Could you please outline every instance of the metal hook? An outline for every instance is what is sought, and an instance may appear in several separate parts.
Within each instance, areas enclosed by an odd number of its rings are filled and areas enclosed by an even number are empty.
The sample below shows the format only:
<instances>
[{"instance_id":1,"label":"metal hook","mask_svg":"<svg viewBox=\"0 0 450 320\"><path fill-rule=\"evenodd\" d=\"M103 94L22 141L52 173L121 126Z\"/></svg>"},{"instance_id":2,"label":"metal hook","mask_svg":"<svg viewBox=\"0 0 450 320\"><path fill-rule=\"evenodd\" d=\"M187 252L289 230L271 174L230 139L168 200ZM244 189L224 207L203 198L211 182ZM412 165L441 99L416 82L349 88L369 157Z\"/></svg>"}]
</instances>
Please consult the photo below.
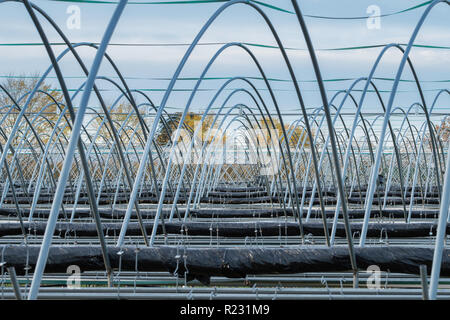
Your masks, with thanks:
<instances>
[{"instance_id":1,"label":"metal hook","mask_svg":"<svg viewBox=\"0 0 450 320\"><path fill-rule=\"evenodd\" d=\"M323 275L321 278L321 284L325 285L325 287L329 296L330 301L332 297L331 294L330 289L329 289L327 281Z\"/></svg>"},{"instance_id":2,"label":"metal hook","mask_svg":"<svg viewBox=\"0 0 450 320\"><path fill-rule=\"evenodd\" d=\"M347 281L346 280L344 277L341 277L340 281L339 279L340 283L341 295L344 295L344 288L343 283Z\"/></svg>"}]
</instances>

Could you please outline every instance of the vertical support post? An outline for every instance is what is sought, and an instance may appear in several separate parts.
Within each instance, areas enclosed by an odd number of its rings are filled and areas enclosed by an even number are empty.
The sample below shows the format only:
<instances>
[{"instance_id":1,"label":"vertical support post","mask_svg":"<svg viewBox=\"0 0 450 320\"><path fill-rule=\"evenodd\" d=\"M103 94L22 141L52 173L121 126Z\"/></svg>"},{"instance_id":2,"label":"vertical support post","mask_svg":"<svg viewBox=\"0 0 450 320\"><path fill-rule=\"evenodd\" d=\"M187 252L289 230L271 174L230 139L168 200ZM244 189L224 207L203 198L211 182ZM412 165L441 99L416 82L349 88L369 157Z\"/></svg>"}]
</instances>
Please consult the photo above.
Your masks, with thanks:
<instances>
[{"instance_id":1,"label":"vertical support post","mask_svg":"<svg viewBox=\"0 0 450 320\"><path fill-rule=\"evenodd\" d=\"M444 242L446 235L446 229L449 211L450 201L450 155L448 155L442 195L441 206L439 216L438 226L437 231L435 249L433 259L431 275L429 294L431 301L436 299L439 280L444 246ZM449 147L450 149L450 142Z\"/></svg>"},{"instance_id":2,"label":"vertical support post","mask_svg":"<svg viewBox=\"0 0 450 320\"><path fill-rule=\"evenodd\" d=\"M425 265L420 265L420 272L422 288L422 296L423 300L429 300L428 287L427 270L427 266Z\"/></svg>"},{"instance_id":3,"label":"vertical support post","mask_svg":"<svg viewBox=\"0 0 450 320\"><path fill-rule=\"evenodd\" d=\"M22 300L22 298L20 292L20 287L17 278L15 270L15 267L8 267L7 270L8 271L15 295L17 300Z\"/></svg>"}]
</instances>

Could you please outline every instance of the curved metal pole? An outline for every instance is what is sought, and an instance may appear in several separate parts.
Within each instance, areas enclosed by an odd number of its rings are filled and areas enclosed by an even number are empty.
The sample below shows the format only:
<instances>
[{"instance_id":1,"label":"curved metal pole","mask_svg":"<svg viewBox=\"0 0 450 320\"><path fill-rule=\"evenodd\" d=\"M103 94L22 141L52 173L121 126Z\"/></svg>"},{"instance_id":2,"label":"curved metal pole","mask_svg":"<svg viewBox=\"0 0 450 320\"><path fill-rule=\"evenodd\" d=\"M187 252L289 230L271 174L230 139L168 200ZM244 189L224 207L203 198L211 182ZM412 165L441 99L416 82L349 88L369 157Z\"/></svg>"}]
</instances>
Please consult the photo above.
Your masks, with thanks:
<instances>
[{"instance_id":1,"label":"curved metal pole","mask_svg":"<svg viewBox=\"0 0 450 320\"><path fill-rule=\"evenodd\" d=\"M429 292L430 299L435 300L437 296L437 292L439 281L442 258L444 246L444 241L446 237L446 232L447 222L449 214L450 204L450 154L447 157L447 162L445 174L444 185L442 196L441 206L440 208L438 225L436 237L436 241L433 259ZM450 150L450 141L448 150Z\"/></svg>"},{"instance_id":2,"label":"curved metal pole","mask_svg":"<svg viewBox=\"0 0 450 320\"><path fill-rule=\"evenodd\" d=\"M76 146L79 140L80 131L83 121L85 112L92 88L109 41L128 0L120 0L107 27L100 45L93 62L86 84L77 114L75 118L74 124L61 173L58 181L58 185L56 191L45 232L41 248L39 254L28 297L29 300L36 299L49 252L49 248L52 240L58 214L58 209L61 203L70 169L72 164Z\"/></svg>"},{"instance_id":3,"label":"curved metal pole","mask_svg":"<svg viewBox=\"0 0 450 320\"><path fill-rule=\"evenodd\" d=\"M364 220L361 233L360 242L360 246L363 247L365 243L372 204L380 163L382 151L383 151L384 139L394 100L402 73L411 49L418 34L426 18L433 7L440 2L450 4L447 0L434 0L425 10L416 26L405 50L396 75L386 109L385 119L384 120L381 129L379 141L376 153L375 162L372 168L371 176L369 182L369 187L367 193L365 205L365 211Z\"/></svg>"},{"instance_id":4,"label":"curved metal pole","mask_svg":"<svg viewBox=\"0 0 450 320\"><path fill-rule=\"evenodd\" d=\"M356 259L356 257L353 246L353 240L349 221L342 177L336 144L336 140L329 108L324 85L315 53L308 31L301 12L299 8L296 0L292 0L292 2L304 36L317 80L321 96L328 127L329 136L332 149L333 160L336 173L336 179L338 184L338 188L341 200L344 222L351 264L354 276L354 281L353 286L357 288L358 282L358 269ZM325 212L321 213L325 216ZM321 192L319 188L319 193Z\"/></svg>"},{"instance_id":5,"label":"curved metal pole","mask_svg":"<svg viewBox=\"0 0 450 320\"><path fill-rule=\"evenodd\" d=\"M157 114L155 118L155 122L153 126L144 150L143 161L141 161L130 198L133 202L137 195L137 188L139 185L143 174L144 164L150 151L150 140L153 139L156 129L156 125L166 104L175 83L179 75L190 55L202 36L217 17L229 6L239 3L246 4L255 9L264 19L271 31L277 43L290 74L294 85L298 100L299 100L305 118L307 118L306 110L295 75L284 48L273 26L268 18L262 10L258 6L251 2L242 0L231 0L220 7L210 18L202 28L193 41L187 50L176 70L174 76L172 77L168 87L162 100ZM124 237L131 213L131 208L127 208L123 225L117 246L121 247L123 243ZM278 114L280 118L281 125L284 138L286 139L286 134L285 130L278 106L275 105ZM299 207L298 198L298 193L296 189L295 177L293 177L294 183L294 196L296 197L297 211ZM288 147L287 154L291 169L293 166L292 161L289 148ZM156 225L159 220L161 208L159 209L155 217ZM308 133L312 141L312 136L308 123L307 128ZM164 199L161 195L159 200ZM292 175L295 173L291 170ZM317 164L315 160L315 168ZM163 189L161 194L165 192ZM273 95L272 91L269 92ZM306 123L309 121L305 120Z\"/></svg>"}]
</instances>

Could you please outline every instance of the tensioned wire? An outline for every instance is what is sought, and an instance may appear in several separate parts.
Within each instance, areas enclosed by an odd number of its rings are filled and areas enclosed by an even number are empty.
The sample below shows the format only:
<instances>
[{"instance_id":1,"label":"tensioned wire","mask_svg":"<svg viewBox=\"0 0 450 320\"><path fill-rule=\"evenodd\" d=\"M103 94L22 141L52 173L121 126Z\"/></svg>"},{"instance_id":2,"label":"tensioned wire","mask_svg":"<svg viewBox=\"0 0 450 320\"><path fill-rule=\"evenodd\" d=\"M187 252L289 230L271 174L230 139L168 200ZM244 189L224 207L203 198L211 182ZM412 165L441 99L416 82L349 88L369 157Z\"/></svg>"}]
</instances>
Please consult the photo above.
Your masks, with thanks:
<instances>
[{"instance_id":1,"label":"tensioned wire","mask_svg":"<svg viewBox=\"0 0 450 320\"><path fill-rule=\"evenodd\" d=\"M305 17L320 19L343 20L360 20L370 18L386 17L400 14L415 10L425 6L431 3L433 1L429 0L421 3L401 10L379 15L371 15L347 17L337 17L317 15L307 14L302 15ZM191 0L189 1L132 1L128 2L128 5L176 5L197 4L220 3L226 2L229 0ZM91 4L117 4L117 1L86 0L50 0L48 1L59 2L82 3ZM282 12L289 14L295 14L295 12L288 10L282 8L262 1L249 0L260 5L277 11Z\"/></svg>"},{"instance_id":2,"label":"tensioned wire","mask_svg":"<svg viewBox=\"0 0 450 320\"><path fill-rule=\"evenodd\" d=\"M127 80L135 80L168 81L172 79L168 77L148 77L124 76L123 78ZM39 79L41 76L14 75L0 75L0 78L9 79L19 78L22 79ZM358 78L333 78L331 79L324 79L323 82L342 82L353 81ZM445 83L450 82L450 79L443 79L439 80L421 80L421 83ZM227 77L223 76L221 77L205 77L201 80L228 80L234 77ZM289 83L293 81L289 79L273 78L267 78L267 80L274 82L285 82ZM195 77L181 77L176 80L181 81L196 81L201 78ZM378 77L373 77L373 79L383 81L394 81L394 78ZM84 79L86 76L65 76L65 78L70 79ZM298 83L315 83L317 80L297 80ZM253 80L264 80L260 77L249 76L244 77ZM415 81L410 79L400 79L401 82L411 83L415 83ZM57 77L51 76L47 76L46 79L54 79ZM114 76L108 78L117 79L120 77Z\"/></svg>"},{"instance_id":3,"label":"tensioned wire","mask_svg":"<svg viewBox=\"0 0 450 320\"><path fill-rule=\"evenodd\" d=\"M108 46L130 46L153 47L166 47L185 46L189 46L191 43L112 43ZM386 46L386 44L375 44L373 45L366 45L346 47L328 48L322 48L314 49L317 51L338 51L357 50L368 49L381 48ZM39 42L20 42L16 43L0 43L0 46L42 46L43 44ZM450 50L450 46L443 46L420 44L414 44L413 47L421 48ZM279 49L278 46L264 44L245 42L240 42L243 44L249 46L274 49ZM211 46L224 45L228 42L207 42L205 43L198 43L197 46ZM285 47L285 50L298 51L304 51L308 49L304 48ZM64 46L67 44L63 42L51 42L50 45L55 46ZM406 46L407 44L403 43L399 43L400 46ZM90 42L95 45L99 45L95 42ZM61 0L54 0L59 1ZM68 1L70 0L63 0Z\"/></svg>"},{"instance_id":4,"label":"tensioned wire","mask_svg":"<svg viewBox=\"0 0 450 320\"><path fill-rule=\"evenodd\" d=\"M228 0L193 0L189 1L133 1L127 3L130 5L171 5L217 3L225 2ZM190 44L186 43L169 43L165 44L151 43L111 43L110 46L157 46L161 47L178 46L186 46ZM368 49L384 47L386 44L378 44L374 45L369 45L334 48L329 48L315 49L318 51L339 51ZM417 5L401 10L377 16L370 16L372 18L377 17L385 17L399 14L418 9L431 3L431 1L426 1ZM86 4L118 4L114 1L86 0L48 0L55 2L88 3ZM315 15L305 15L307 17L325 19L347 19L351 20L360 19L367 19L369 16L351 17L331 17ZM296 13L261 1L251 0L253 2L271 9L291 14ZM43 45L42 43L0 43L0 46L38 46ZM450 50L449 46L440 46L419 44L415 44L414 47L424 48L443 49ZM277 46L256 43L242 42L249 46L278 49ZM128 77L126 79L155 80L171 80L168 78L150 78ZM329 79L323 80L329 82L337 82L355 80L352 78L345 78L341 79ZM226 44L223 42L212 42L208 43L199 43L199 45L221 45ZM217 80L230 79L230 77L210 77L203 80ZM430 82L439 83L450 82L450 80L426 80L422 82ZM271 78L270 81L285 82L290 82L292 80ZM302 48L285 47L286 50L307 50ZM165 89L142 89L146 91L165 91ZM389 78L376 78L379 80L392 81L395 79ZM198 78L181 78L177 80L198 80ZM13 78L17 76L12 75L5 75L0 78ZM315 82L315 80L301 80L297 82ZM177 89L174 91L190 91L190 89ZM55 43L50 45L67 45L64 43ZM415 82L412 80L400 80L403 82ZM215 89L203 89L199 91L207 91ZM67 78L84 78L80 77L72 76ZM279 89L275 91L290 91L283 89ZM430 89L424 91L435 91L438 89ZM413 92L409 90L404 90L401 92ZM257 77L248 77L254 79L261 79ZM379 92L390 92L387 90L382 90ZM21 75L17 77L24 78Z\"/></svg>"},{"instance_id":5,"label":"tensioned wire","mask_svg":"<svg viewBox=\"0 0 450 320\"><path fill-rule=\"evenodd\" d=\"M142 88L140 89L135 89L135 90L147 92L163 92L167 91L167 88ZM175 88L171 90L174 92L192 92L192 89L186 88ZM210 88L200 88L195 91L202 92L217 92L217 89ZM283 92L290 92L295 90L293 89L279 89L273 88L272 91ZM397 92L402 93L406 93L417 92L417 90L397 90ZM117 89L99 89L99 91L106 92L114 92L119 90ZM424 92L437 92L443 89L425 89ZM319 90L313 89L303 89L302 92L316 92ZM59 89L49 89L45 91L52 92L59 92L63 90ZM84 91L83 89L66 89L70 92ZM327 91L332 92L337 92L343 90L337 89L327 89ZM378 92L383 93L388 93L392 90L378 90ZM268 91L268 88L259 88L258 91ZM362 92L365 90L359 89L354 89L353 92ZM236 88L228 88L223 90L229 91L236 90ZM374 90L367 90L367 92L377 92Z\"/></svg>"}]
</instances>

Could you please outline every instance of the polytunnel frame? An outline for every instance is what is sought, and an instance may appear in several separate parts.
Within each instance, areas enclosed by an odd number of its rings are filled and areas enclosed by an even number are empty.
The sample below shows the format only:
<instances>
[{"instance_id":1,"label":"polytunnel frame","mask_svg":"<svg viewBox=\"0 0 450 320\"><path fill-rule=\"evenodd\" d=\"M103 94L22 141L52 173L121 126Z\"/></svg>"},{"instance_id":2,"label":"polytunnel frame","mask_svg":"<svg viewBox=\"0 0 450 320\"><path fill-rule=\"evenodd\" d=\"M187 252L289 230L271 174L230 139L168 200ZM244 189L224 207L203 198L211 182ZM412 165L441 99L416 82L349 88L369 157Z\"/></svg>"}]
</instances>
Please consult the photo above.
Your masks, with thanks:
<instances>
[{"instance_id":1,"label":"polytunnel frame","mask_svg":"<svg viewBox=\"0 0 450 320\"><path fill-rule=\"evenodd\" d=\"M383 138L380 138L380 141L377 150L377 162L375 166L379 168L379 151L383 148L379 145L384 143L384 136L386 128L386 118L383 124L384 131L383 134ZM388 105L388 110L391 107L393 98L396 94L392 91L390 101ZM445 180L444 187L444 193L445 195L445 190L447 190L447 178L443 180ZM434 132L432 130L430 133L431 139L435 139L433 137ZM387 118L389 118L391 114L390 112L387 112ZM402 61L403 62L404 62L406 53L405 51ZM342 182L342 180L340 176L338 176L337 179ZM433 5L442 1L436 1L431 5ZM373 173L371 176L371 181L373 184ZM445 206L441 206L441 211L443 211ZM436 178L439 182L439 173ZM448 175L448 171L447 169L446 178ZM399 68L403 68L402 64ZM426 115L428 118L428 114L426 111ZM412 43L412 39L411 38L410 44ZM71 142L72 140L73 135L71 136ZM438 169L438 166L435 166L436 169ZM444 1L448 4L450 3L446 1ZM435 159L436 162L436 156L434 159ZM440 161L440 157L438 160ZM376 171L374 169L374 171L372 173ZM450 163L450 161L447 162ZM338 166L335 167L338 168ZM394 85L395 87L395 82ZM148 139L147 142L148 144ZM351 144L351 139L350 142ZM433 266L434 268L434 263Z\"/></svg>"},{"instance_id":2,"label":"polytunnel frame","mask_svg":"<svg viewBox=\"0 0 450 320\"><path fill-rule=\"evenodd\" d=\"M376 176L378 173L380 163L380 159L383 148L385 134L388 120L391 115L391 111L394 100L402 73L409 56L409 53L420 30L426 18L433 7L439 3L445 3L450 6L450 2L447 0L434 0L425 10L415 28L406 48L405 49L399 66L396 75L391 91L386 109L386 115L381 128L380 137L376 153L375 163L372 167L371 177L369 182L368 195L366 198L366 206L363 227L361 232L360 245L362 247L364 246L368 227L368 220L369 220L373 197L373 192L375 188L376 180ZM433 148L435 148L436 143L431 128L430 130L430 136ZM418 92L421 94L422 102L425 109L426 106L421 88ZM439 177L439 173L437 173L437 177L438 189L440 189ZM424 112L428 122L429 122L428 112ZM417 75L413 72L416 80ZM436 164L436 170L438 170L438 166ZM438 161L435 157L435 162Z\"/></svg>"},{"instance_id":3,"label":"polytunnel frame","mask_svg":"<svg viewBox=\"0 0 450 320\"><path fill-rule=\"evenodd\" d=\"M29 300L36 299L47 259L49 251L49 247L52 239L57 217L58 216L56 211L60 205L65 187L66 180L72 163L77 141L79 141L80 130L83 120L86 108L95 79L108 44L122 12L128 0L121 0L117 6L109 23L94 59L85 87L79 109L75 118L72 132L67 150L67 155L64 162L55 195L55 201L53 202L49 218L40 251L28 297ZM56 62L53 53L49 47L46 37L30 5L27 0L23 0L26 7L40 32L42 39L46 42L46 47L53 64ZM64 95L68 106L71 102L68 99L67 91L63 78L56 63L55 67L61 87L65 89ZM102 245L104 260L109 262L109 258L104 247L105 243L103 241ZM100 226L99 238L102 238L103 234L100 222L97 215L97 227ZM80 156L83 152L83 148L79 148ZM91 206L96 206L92 202ZM90 173L86 172L86 176Z\"/></svg>"},{"instance_id":4,"label":"polytunnel frame","mask_svg":"<svg viewBox=\"0 0 450 320\"><path fill-rule=\"evenodd\" d=\"M262 10L256 5L247 0L233 0L221 6L209 19L197 35L189 47L178 66L165 94L162 100L155 122L158 122L163 108L164 108L170 94L179 74L181 71L194 48L203 34L221 12L231 5L239 3L246 4L254 8L264 19L267 25L270 29L278 45L290 74L304 115L306 126L310 140L312 141L312 137L306 111L297 81L288 57L282 44L271 22ZM128 207L117 246L122 246L125 232L131 212L130 208ZM131 199L135 199L137 191L135 188L141 179L142 171L142 164L141 162L139 169L131 195ZM158 210L155 219L155 224L156 226L160 216L162 207L158 206ZM147 141L144 153L144 159L149 152L150 143ZM286 133L281 116L280 119L283 135L286 140ZM288 147L287 152L291 167L292 167L292 161L289 148ZM296 191L296 184L294 183L294 192L298 203L298 194ZM154 137L155 125L154 123L150 137ZM162 194L165 192L164 183L162 189ZM280 113L276 104L277 113L280 114ZM354 262L353 256L351 253L351 260ZM155 238L153 232L151 240ZM352 243L349 242L349 247L352 247ZM349 249L350 253L354 249ZM163 199L162 195L159 199ZM293 170L290 171L293 175ZM292 178L295 182L295 177ZM317 177L319 181L321 179ZM316 174L318 175L317 169Z\"/></svg>"},{"instance_id":5,"label":"polytunnel frame","mask_svg":"<svg viewBox=\"0 0 450 320\"><path fill-rule=\"evenodd\" d=\"M38 7L33 4L31 7L27 0L24 1L25 6L31 17L41 37L46 48L48 54L51 60L61 86L64 95L67 103L69 107L69 111L71 111L71 104L70 97L68 100L68 95L67 90L58 65L44 33L32 9L33 8L39 12L46 18L59 34L63 39L78 61L83 70L86 74L88 73L86 68L85 68L83 63L72 46L68 40L59 28L53 21L53 20L49 18L47 14ZM129 90L123 78L118 70L115 66L111 59L109 59L112 64L114 68L118 73L119 76L122 80L127 90ZM89 170L85 170L88 189L93 189L89 187L90 181L88 178L89 174ZM97 223L97 226L100 226L99 230L99 237L100 239L104 236L101 228L101 224ZM102 106L104 106L102 99L93 83L94 89L97 93ZM90 201L91 206L94 206L93 210L95 215L96 211L98 216L98 211L95 207L94 201ZM83 163L83 152L84 154L83 148L79 146L80 158L82 158ZM102 44L99 48L99 51L105 50L106 48L105 42L102 42L104 45L102 49ZM105 262L106 265L110 264L105 261L109 260L107 254L104 254ZM104 249L104 253L106 252L106 246L103 245L103 241L101 239L102 246ZM86 89L82 97L84 97L89 90ZM141 229L145 235L145 228L143 228L141 223ZM125 3L123 4L117 6L124 8ZM17 0L7 0L1 2L14 1L14 2ZM123 156L123 152L119 152L119 156ZM89 194L92 196L93 192L90 190ZM114 127L112 124L111 127L114 133ZM101 57L98 61L98 65L101 61ZM120 147L120 143L117 143L117 146ZM95 64L93 64L93 68L96 68ZM109 21L114 24L113 20ZM91 44L91 46L96 47L95 45ZM106 112L107 117L110 115ZM89 74L88 81L91 76ZM139 208L136 208L137 213ZM108 271L108 266L106 267L107 271ZM98 219L95 220L99 223ZM119 11L115 11L116 14ZM139 213L137 217L140 217ZM130 95L130 96L132 100L132 96ZM74 119L74 116L71 118ZM30 295L31 297L31 290ZM145 135L145 129L144 132Z\"/></svg>"}]
</instances>

